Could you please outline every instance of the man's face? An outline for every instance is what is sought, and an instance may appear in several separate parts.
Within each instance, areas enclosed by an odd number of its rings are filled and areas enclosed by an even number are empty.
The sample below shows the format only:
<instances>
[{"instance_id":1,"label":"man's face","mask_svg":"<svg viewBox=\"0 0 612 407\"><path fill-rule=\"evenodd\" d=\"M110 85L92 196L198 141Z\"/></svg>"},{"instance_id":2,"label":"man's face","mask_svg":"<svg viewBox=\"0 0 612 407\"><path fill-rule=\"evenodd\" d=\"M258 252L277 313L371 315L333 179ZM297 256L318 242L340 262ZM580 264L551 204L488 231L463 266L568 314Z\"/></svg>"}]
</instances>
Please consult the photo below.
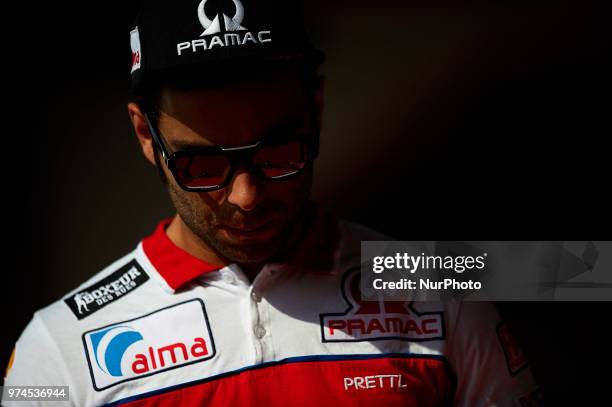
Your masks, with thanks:
<instances>
[{"instance_id":1,"label":"man's face","mask_svg":"<svg viewBox=\"0 0 612 407\"><path fill-rule=\"evenodd\" d=\"M228 185L220 190L209 192L187 192L178 185L166 166L162 164L168 183L169 194L179 215L190 230L219 255L233 262L250 263L265 261L278 253L296 226L310 194L312 178L312 168L297 176L286 180L270 182L259 178L247 167L238 167ZM218 145L226 147L250 145L260 140L272 131L299 121L298 133L307 134L313 124L312 109L304 89L298 78L288 75L274 80L259 80L216 89L192 91L178 91L164 88L161 97L161 113L158 128L173 152L208 145Z\"/></svg>"}]
</instances>

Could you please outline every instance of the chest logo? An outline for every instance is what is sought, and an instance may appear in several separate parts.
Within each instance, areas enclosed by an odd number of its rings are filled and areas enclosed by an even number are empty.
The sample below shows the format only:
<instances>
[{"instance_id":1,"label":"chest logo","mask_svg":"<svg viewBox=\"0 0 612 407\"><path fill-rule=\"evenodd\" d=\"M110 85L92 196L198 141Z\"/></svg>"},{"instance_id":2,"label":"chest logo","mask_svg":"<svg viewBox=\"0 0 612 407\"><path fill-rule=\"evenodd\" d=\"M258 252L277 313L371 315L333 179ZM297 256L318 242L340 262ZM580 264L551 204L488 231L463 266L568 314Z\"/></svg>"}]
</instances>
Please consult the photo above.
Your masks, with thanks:
<instances>
[{"instance_id":1,"label":"chest logo","mask_svg":"<svg viewBox=\"0 0 612 407\"><path fill-rule=\"evenodd\" d=\"M444 312L417 312L412 301L362 301L361 294L359 269L345 273L342 283L342 294L348 305L348 309L343 312L335 313L326 313L320 315L322 342L353 342L392 339L411 341L427 341L445 339Z\"/></svg>"},{"instance_id":2,"label":"chest logo","mask_svg":"<svg viewBox=\"0 0 612 407\"><path fill-rule=\"evenodd\" d=\"M94 387L98 391L111 387L120 383L156 374L165 371L208 360L215 355L215 346L203 303L198 298L155 311L142 317L117 323L90 331L83 334L83 343Z\"/></svg>"}]
</instances>

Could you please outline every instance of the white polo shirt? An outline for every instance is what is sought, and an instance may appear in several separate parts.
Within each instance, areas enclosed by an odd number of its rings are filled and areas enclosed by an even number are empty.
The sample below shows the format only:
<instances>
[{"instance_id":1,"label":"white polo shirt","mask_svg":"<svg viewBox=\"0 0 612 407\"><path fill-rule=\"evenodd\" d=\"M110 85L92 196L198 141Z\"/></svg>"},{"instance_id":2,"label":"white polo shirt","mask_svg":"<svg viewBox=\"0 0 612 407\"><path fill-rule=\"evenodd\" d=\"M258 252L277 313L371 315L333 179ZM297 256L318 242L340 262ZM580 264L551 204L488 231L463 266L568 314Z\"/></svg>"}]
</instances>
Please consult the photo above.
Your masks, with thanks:
<instances>
[{"instance_id":1,"label":"white polo shirt","mask_svg":"<svg viewBox=\"0 0 612 407\"><path fill-rule=\"evenodd\" d=\"M219 269L196 258L171 243L164 230L171 220L162 221L153 234L140 242L135 250L104 269L62 299L37 312L17 342L14 359L4 385L69 385L71 406L110 405L206 405L215 406L260 405L271 406L352 405L383 406L448 405L473 406L534 404L539 396L526 361L493 307L486 303L444 303L361 302L359 288L360 242L366 240L387 240L384 236L313 207L309 231L297 251L284 262L266 264L252 283L235 263ZM36 403L2 401L6 405L24 406Z\"/></svg>"}]
</instances>

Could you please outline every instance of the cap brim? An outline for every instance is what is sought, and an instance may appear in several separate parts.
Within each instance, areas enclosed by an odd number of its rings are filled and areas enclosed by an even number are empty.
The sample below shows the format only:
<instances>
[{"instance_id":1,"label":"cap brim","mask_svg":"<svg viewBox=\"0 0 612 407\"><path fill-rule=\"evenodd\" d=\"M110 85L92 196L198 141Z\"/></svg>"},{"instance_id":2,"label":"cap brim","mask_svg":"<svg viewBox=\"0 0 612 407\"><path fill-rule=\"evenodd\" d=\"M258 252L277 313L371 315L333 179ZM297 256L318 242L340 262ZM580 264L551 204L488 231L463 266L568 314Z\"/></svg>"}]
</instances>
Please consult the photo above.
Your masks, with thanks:
<instances>
[{"instance_id":1,"label":"cap brim","mask_svg":"<svg viewBox=\"0 0 612 407\"><path fill-rule=\"evenodd\" d=\"M156 85L179 78L185 83L185 78L194 78L213 77L217 75L227 76L231 72L240 73L241 76L253 69L263 69L273 67L281 67L285 65L289 67L302 67L308 69L315 69L325 61L326 57L322 50L313 48L298 52L278 53L271 55L251 55L235 56L228 58L209 59L200 63L194 63L166 68L155 72L148 72L144 81L141 75L133 76L130 91L134 94L139 94L152 85ZM194 82L194 87L199 86Z\"/></svg>"}]
</instances>

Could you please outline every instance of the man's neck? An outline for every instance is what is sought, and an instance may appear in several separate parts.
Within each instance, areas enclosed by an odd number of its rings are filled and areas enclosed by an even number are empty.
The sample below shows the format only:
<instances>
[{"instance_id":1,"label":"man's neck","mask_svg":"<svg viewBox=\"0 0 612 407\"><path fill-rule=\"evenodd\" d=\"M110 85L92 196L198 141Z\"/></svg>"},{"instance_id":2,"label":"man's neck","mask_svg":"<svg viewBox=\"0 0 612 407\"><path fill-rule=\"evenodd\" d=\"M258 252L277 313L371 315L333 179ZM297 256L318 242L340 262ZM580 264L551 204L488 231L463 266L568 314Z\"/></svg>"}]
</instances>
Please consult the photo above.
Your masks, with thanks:
<instances>
[{"instance_id":1,"label":"man's neck","mask_svg":"<svg viewBox=\"0 0 612 407\"><path fill-rule=\"evenodd\" d=\"M239 265L242 270L249 280L251 282L253 282L255 278L259 273L265 264L266 263L240 263Z\"/></svg>"},{"instance_id":2,"label":"man's neck","mask_svg":"<svg viewBox=\"0 0 612 407\"><path fill-rule=\"evenodd\" d=\"M217 254L204 242L196 235L191 230L182 220L178 214L177 214L166 229L167 237L178 247L193 256L209 264L221 266L225 266L231 263Z\"/></svg>"},{"instance_id":3,"label":"man's neck","mask_svg":"<svg viewBox=\"0 0 612 407\"><path fill-rule=\"evenodd\" d=\"M209 264L216 265L223 267L233 263L229 260L220 256L195 234L191 230L183 221L177 213L166 229L166 233L169 239L178 247L193 256ZM286 260L286 256L290 256L295 247L304 236L305 230L310 222L309 216L313 208L311 204L307 204L302 215L298 217L298 221L290 234L286 240L285 246L281 249L280 258ZM256 263L237 263L251 282L252 282L267 262L258 262Z\"/></svg>"},{"instance_id":4,"label":"man's neck","mask_svg":"<svg viewBox=\"0 0 612 407\"><path fill-rule=\"evenodd\" d=\"M196 235L192 231L182 220L177 214L166 229L166 233L168 237L176 246L197 258L210 264L222 266L227 266L233 262L221 257L216 253L204 242ZM265 262L257 263L237 263L251 282L252 282L257 275L261 270Z\"/></svg>"}]
</instances>

